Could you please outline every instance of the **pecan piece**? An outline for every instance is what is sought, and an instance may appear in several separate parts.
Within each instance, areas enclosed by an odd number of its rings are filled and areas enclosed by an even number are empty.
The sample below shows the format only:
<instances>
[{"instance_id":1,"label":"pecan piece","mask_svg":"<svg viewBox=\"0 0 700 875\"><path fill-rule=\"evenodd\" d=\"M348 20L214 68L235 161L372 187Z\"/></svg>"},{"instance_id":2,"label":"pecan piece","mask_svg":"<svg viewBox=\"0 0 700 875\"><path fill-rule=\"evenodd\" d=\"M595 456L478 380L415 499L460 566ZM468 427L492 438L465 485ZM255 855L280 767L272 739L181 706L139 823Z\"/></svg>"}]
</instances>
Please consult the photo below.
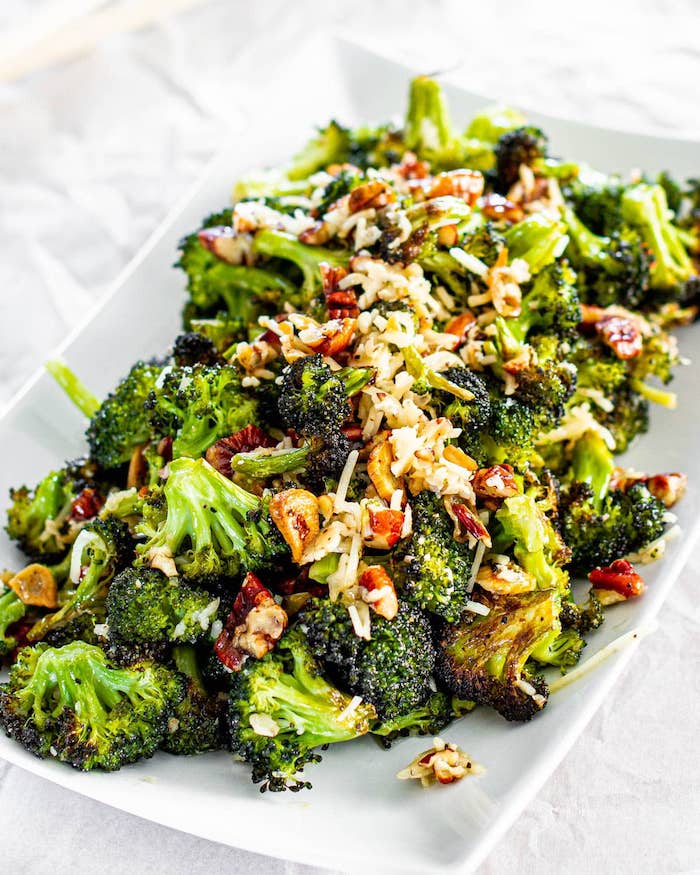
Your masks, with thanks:
<instances>
[{"instance_id":1,"label":"pecan piece","mask_svg":"<svg viewBox=\"0 0 700 875\"><path fill-rule=\"evenodd\" d=\"M632 318L618 315L605 315L595 323L595 330L601 339L615 354L620 359L626 360L640 355L643 347L642 336L638 323Z\"/></svg>"},{"instance_id":2,"label":"pecan piece","mask_svg":"<svg viewBox=\"0 0 700 875\"><path fill-rule=\"evenodd\" d=\"M251 452L261 447L269 448L275 446L275 441L265 432L256 425L250 424L227 437L220 439L207 449L205 456L207 462L224 476L230 479L233 475L231 464L232 457L239 453Z\"/></svg>"},{"instance_id":3,"label":"pecan piece","mask_svg":"<svg viewBox=\"0 0 700 875\"><path fill-rule=\"evenodd\" d=\"M476 318L471 311L467 311L449 320L444 329L445 333L451 334L457 336L460 344L465 341L469 327L476 322Z\"/></svg>"},{"instance_id":4,"label":"pecan piece","mask_svg":"<svg viewBox=\"0 0 700 875\"><path fill-rule=\"evenodd\" d=\"M514 478L514 473L511 465L496 465L477 470L472 477L472 485L476 496L483 499L488 498L504 499L517 494L518 488Z\"/></svg>"},{"instance_id":5,"label":"pecan piece","mask_svg":"<svg viewBox=\"0 0 700 875\"><path fill-rule=\"evenodd\" d=\"M298 335L300 340L314 352L326 356L333 356L347 348L352 340L356 327L356 320L352 318L333 319L320 325L311 325L301 330Z\"/></svg>"},{"instance_id":6,"label":"pecan piece","mask_svg":"<svg viewBox=\"0 0 700 875\"><path fill-rule=\"evenodd\" d=\"M608 566L594 569L588 576L593 586L594 593L604 605L611 604L641 595L645 588L643 579L635 570L632 564L624 559L617 559Z\"/></svg>"},{"instance_id":7,"label":"pecan piece","mask_svg":"<svg viewBox=\"0 0 700 875\"><path fill-rule=\"evenodd\" d=\"M494 220L505 220L514 223L521 221L524 217L524 211L522 207L502 195L492 192L481 197L481 207L484 214L487 218Z\"/></svg>"},{"instance_id":8,"label":"pecan piece","mask_svg":"<svg viewBox=\"0 0 700 875\"><path fill-rule=\"evenodd\" d=\"M432 748L419 754L407 767L399 772L396 777L401 780L410 779L420 779L422 787L427 787L436 782L443 784L448 784L461 779L468 774L479 774L483 771L483 767L473 761L467 754L454 744L446 742L439 738L434 738Z\"/></svg>"},{"instance_id":9,"label":"pecan piece","mask_svg":"<svg viewBox=\"0 0 700 875\"><path fill-rule=\"evenodd\" d=\"M455 522L455 529L454 536L457 541L464 541L470 538L483 541L486 546L490 548L492 544L491 538L485 526L477 514L464 504L447 501L446 505L448 512Z\"/></svg>"},{"instance_id":10,"label":"pecan piece","mask_svg":"<svg viewBox=\"0 0 700 875\"><path fill-rule=\"evenodd\" d=\"M308 245L324 245L331 237L329 224L319 219L309 228L300 233L298 237L299 241Z\"/></svg>"},{"instance_id":11,"label":"pecan piece","mask_svg":"<svg viewBox=\"0 0 700 875\"><path fill-rule=\"evenodd\" d=\"M74 520L88 520L94 518L99 512L104 503L103 497L94 488L86 487L81 491L71 503L70 518Z\"/></svg>"},{"instance_id":12,"label":"pecan piece","mask_svg":"<svg viewBox=\"0 0 700 875\"><path fill-rule=\"evenodd\" d=\"M318 535L320 528L318 498L312 493L304 489L294 488L281 491L273 496L269 504L270 516L290 548L293 562L300 564L305 547Z\"/></svg>"},{"instance_id":13,"label":"pecan piece","mask_svg":"<svg viewBox=\"0 0 700 875\"><path fill-rule=\"evenodd\" d=\"M366 209L373 208L377 209L382 208L395 201L396 196L393 190L387 182L378 179L374 179L357 187L350 192L348 206L351 213L355 213Z\"/></svg>"},{"instance_id":14,"label":"pecan piece","mask_svg":"<svg viewBox=\"0 0 700 875\"><path fill-rule=\"evenodd\" d=\"M368 502L363 509L363 537L366 546L376 549L390 550L400 539L405 517L403 511L391 509Z\"/></svg>"},{"instance_id":15,"label":"pecan piece","mask_svg":"<svg viewBox=\"0 0 700 875\"><path fill-rule=\"evenodd\" d=\"M362 600L366 603L380 616L391 621L398 613L399 606L395 588L391 578L383 567L378 565L371 565L364 570L359 579L359 589Z\"/></svg>"},{"instance_id":16,"label":"pecan piece","mask_svg":"<svg viewBox=\"0 0 700 875\"><path fill-rule=\"evenodd\" d=\"M254 574L248 573L245 578L226 622L214 645L214 650L218 659L228 668L234 671L239 671L248 656L260 659L272 650L286 628L288 620L287 615L283 608L276 603L271 593Z\"/></svg>"},{"instance_id":17,"label":"pecan piece","mask_svg":"<svg viewBox=\"0 0 700 875\"><path fill-rule=\"evenodd\" d=\"M357 303L357 296L353 289L340 289L339 284L347 276L348 272L344 267L332 267L323 261L319 266L321 275L323 292L326 300L326 305L330 319L357 318L360 312Z\"/></svg>"},{"instance_id":18,"label":"pecan piece","mask_svg":"<svg viewBox=\"0 0 700 875\"><path fill-rule=\"evenodd\" d=\"M484 176L478 171L460 169L441 173L429 180L425 188L426 198L431 199L446 196L451 196L459 198L467 202L470 206L474 205L483 192L484 186Z\"/></svg>"},{"instance_id":19,"label":"pecan piece","mask_svg":"<svg viewBox=\"0 0 700 875\"><path fill-rule=\"evenodd\" d=\"M659 474L648 477L646 481L646 486L652 494L663 503L666 508L673 507L677 501L681 499L685 493L687 485L687 477L684 473L674 473Z\"/></svg>"},{"instance_id":20,"label":"pecan piece","mask_svg":"<svg viewBox=\"0 0 700 875\"><path fill-rule=\"evenodd\" d=\"M224 262L236 265L241 263L241 240L236 231L231 226L215 226L202 229L198 233L198 238L203 247Z\"/></svg>"}]
</instances>

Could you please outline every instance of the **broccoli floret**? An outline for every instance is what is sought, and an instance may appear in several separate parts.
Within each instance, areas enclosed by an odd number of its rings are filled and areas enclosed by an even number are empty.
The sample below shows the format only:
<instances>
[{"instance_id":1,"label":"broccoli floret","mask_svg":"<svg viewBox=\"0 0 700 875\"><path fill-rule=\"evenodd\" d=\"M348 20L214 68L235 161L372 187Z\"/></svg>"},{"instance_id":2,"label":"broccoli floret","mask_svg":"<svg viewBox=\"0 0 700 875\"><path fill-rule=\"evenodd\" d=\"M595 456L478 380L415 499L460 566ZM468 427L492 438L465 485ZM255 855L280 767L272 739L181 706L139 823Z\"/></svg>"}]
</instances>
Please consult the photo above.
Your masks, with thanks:
<instances>
[{"instance_id":1,"label":"broccoli floret","mask_svg":"<svg viewBox=\"0 0 700 875\"><path fill-rule=\"evenodd\" d=\"M550 665L560 667L563 671L579 662L582 650L586 643L577 630L570 628L560 632L554 630L531 651L530 657L536 664L545 666Z\"/></svg>"},{"instance_id":2,"label":"broccoli floret","mask_svg":"<svg viewBox=\"0 0 700 875\"><path fill-rule=\"evenodd\" d=\"M213 365L222 364L222 359L216 346L211 337L194 330L179 335L173 344L172 357L176 366L181 367L200 365Z\"/></svg>"},{"instance_id":3,"label":"broccoli floret","mask_svg":"<svg viewBox=\"0 0 700 875\"><path fill-rule=\"evenodd\" d=\"M180 244L181 253L177 266L184 270L188 279L187 290L189 298L184 310L183 319L186 328L190 327L193 319L218 316L219 311L226 311L228 320L234 325L235 340L247 339L249 323L255 323L260 314L276 303L293 298L296 286L280 274L261 268L240 264L231 264L218 257L209 246L204 246L198 231L183 239ZM231 209L208 217L203 223L202 230L209 229L211 233L233 236L231 228Z\"/></svg>"},{"instance_id":4,"label":"broccoli floret","mask_svg":"<svg viewBox=\"0 0 700 875\"><path fill-rule=\"evenodd\" d=\"M112 655L120 662L132 662L141 656L162 658L172 644L193 644L208 637L211 623L216 617L219 601L203 590L198 590L178 578L169 579L157 569L127 568L117 575L110 586L106 602L109 648Z\"/></svg>"},{"instance_id":5,"label":"broccoli floret","mask_svg":"<svg viewBox=\"0 0 700 875\"><path fill-rule=\"evenodd\" d=\"M438 249L433 240L428 240L428 244L421 247L416 257L424 271L450 290L460 302L466 305L468 296L471 292L470 275L466 267L453 256L452 252ZM505 239L491 221L484 221L482 216L474 212L471 219L461 224L459 248L473 258L481 262L483 273L495 264L501 251L505 245Z\"/></svg>"},{"instance_id":6,"label":"broccoli floret","mask_svg":"<svg viewBox=\"0 0 700 875\"><path fill-rule=\"evenodd\" d=\"M598 566L606 566L630 552L641 548L662 534L664 526L664 506L642 483L636 483L626 490L611 490L610 485L614 467L614 459L601 437L596 432L588 432L575 444L571 464L571 482L562 498L561 509L562 535L572 551L571 566L586 573Z\"/></svg>"},{"instance_id":7,"label":"broccoli floret","mask_svg":"<svg viewBox=\"0 0 700 875\"><path fill-rule=\"evenodd\" d=\"M91 604L84 610L77 613L67 622L48 631L42 642L52 647L61 647L76 640L95 645L101 645L103 640L97 633L95 627L104 624L106 619L106 609L103 602Z\"/></svg>"},{"instance_id":8,"label":"broccoli floret","mask_svg":"<svg viewBox=\"0 0 700 875\"><path fill-rule=\"evenodd\" d=\"M192 367L174 367L168 371L160 386L151 392L145 404L149 414L149 424L155 437L173 436L172 452L174 459L181 456L200 457L217 440L259 420L257 401L242 387L237 369L229 365L207 365L199 364Z\"/></svg>"},{"instance_id":9,"label":"broccoli floret","mask_svg":"<svg viewBox=\"0 0 700 875\"><path fill-rule=\"evenodd\" d=\"M464 715L473 709L476 703L468 700L462 700L441 691L435 691L424 704L396 718L383 721L372 726L371 733L379 738L383 747L388 748L397 738L408 736L438 735L445 726L453 719Z\"/></svg>"},{"instance_id":10,"label":"broccoli floret","mask_svg":"<svg viewBox=\"0 0 700 875\"><path fill-rule=\"evenodd\" d=\"M26 615L26 606L12 590L3 591L0 583L0 664L3 657L12 652L17 645L17 637L8 630Z\"/></svg>"},{"instance_id":11,"label":"broccoli floret","mask_svg":"<svg viewBox=\"0 0 700 875\"><path fill-rule=\"evenodd\" d=\"M321 170L333 164L340 164L348 161L351 141L351 133L336 121L332 121L324 128L320 129L317 135L305 145L303 149L295 156L291 164L286 171L286 176L291 180L302 180Z\"/></svg>"},{"instance_id":12,"label":"broccoli floret","mask_svg":"<svg viewBox=\"0 0 700 875\"><path fill-rule=\"evenodd\" d=\"M620 229L622 225L621 199L624 187L617 177L605 177L599 182L592 183L586 182L576 182L565 190L566 198L581 222L595 235L609 236Z\"/></svg>"},{"instance_id":13,"label":"broccoli floret","mask_svg":"<svg viewBox=\"0 0 700 875\"><path fill-rule=\"evenodd\" d=\"M485 382L480 375L466 368L452 367L442 372L442 376L451 383L466 390L474 397L470 401L457 397L453 393L436 390L433 394L433 400L437 408L438 414L449 419L455 427L461 428L464 435L477 440L481 431L489 421L491 406L489 391Z\"/></svg>"},{"instance_id":14,"label":"broccoli floret","mask_svg":"<svg viewBox=\"0 0 700 875\"><path fill-rule=\"evenodd\" d=\"M325 186L322 193L320 202L314 209L314 214L320 217L324 216L339 199L346 196L355 188L364 182L365 178L364 174L355 167L344 167L337 172Z\"/></svg>"},{"instance_id":15,"label":"broccoli floret","mask_svg":"<svg viewBox=\"0 0 700 875\"><path fill-rule=\"evenodd\" d=\"M580 270L579 285L583 300L587 303L603 306L617 304L630 307L638 307L648 302L651 258L648 249L637 232L624 226L607 237L595 235L587 228L570 208L565 208L564 215L571 240L567 250L576 268Z\"/></svg>"},{"instance_id":16,"label":"broccoli floret","mask_svg":"<svg viewBox=\"0 0 700 875\"><path fill-rule=\"evenodd\" d=\"M566 225L562 222L548 217L541 213L533 213L507 230L504 235L510 259L519 258L527 262L531 275L535 274L560 257L568 245L569 237L566 231Z\"/></svg>"},{"instance_id":17,"label":"broccoli floret","mask_svg":"<svg viewBox=\"0 0 700 875\"><path fill-rule=\"evenodd\" d=\"M462 150L458 141L453 132L446 100L439 84L434 80L426 76L418 76L412 80L409 95L409 102L404 124L404 140L406 148L416 153L420 158L428 160L439 168L446 166L454 166Z\"/></svg>"},{"instance_id":18,"label":"broccoli floret","mask_svg":"<svg viewBox=\"0 0 700 875\"><path fill-rule=\"evenodd\" d=\"M577 330L581 320L581 313L574 273L566 263L555 263L540 271L532 282L523 288L521 312L518 316L507 319L507 326L516 339L523 343L531 335L543 334L556 336L559 340L573 342L577 336Z\"/></svg>"},{"instance_id":19,"label":"broccoli floret","mask_svg":"<svg viewBox=\"0 0 700 875\"><path fill-rule=\"evenodd\" d=\"M423 704L430 695L430 681L435 655L429 621L424 613L415 607L403 603L395 619L388 621L379 616L372 616L372 629L370 641L360 638L355 634L347 607L339 602L332 602L326 599L313 599L305 605L299 619L315 658L321 659L340 685L374 705L381 720L395 718Z\"/></svg>"},{"instance_id":20,"label":"broccoli floret","mask_svg":"<svg viewBox=\"0 0 700 875\"><path fill-rule=\"evenodd\" d=\"M484 592L478 598L490 611L485 617L467 612L459 623L446 627L438 644L436 675L446 688L460 697L493 707L505 718L512 721L528 721L546 705L549 690L544 678L531 672L527 663L533 651L561 629L558 618L560 602L558 593L551 588L516 595L494 595Z\"/></svg>"},{"instance_id":21,"label":"broccoli floret","mask_svg":"<svg viewBox=\"0 0 700 875\"><path fill-rule=\"evenodd\" d=\"M232 752L252 765L252 781L262 784L261 790L281 791L287 789L298 790L311 785L297 777L307 763L321 760L313 750L319 746L350 740L368 732L370 723L377 715L371 705L363 702L354 709L349 709L351 697L342 692L323 676L321 667L312 654L300 630L291 630L278 643L276 649L260 660L250 659L243 664L241 671L233 674L229 710L229 724Z\"/></svg>"},{"instance_id":22,"label":"broccoli floret","mask_svg":"<svg viewBox=\"0 0 700 875\"><path fill-rule=\"evenodd\" d=\"M146 442L151 436L149 414L144 405L163 369L163 363L138 361L129 373L103 402L91 420L86 434L90 449L90 457L102 467L108 469L115 468L129 461L136 447Z\"/></svg>"},{"instance_id":23,"label":"broccoli floret","mask_svg":"<svg viewBox=\"0 0 700 875\"><path fill-rule=\"evenodd\" d=\"M398 546L391 559L395 570L394 579L407 603L436 614L451 623L459 619L469 598L468 580L472 562L472 552L466 543L457 542L453 536L454 525L446 511L441 497L425 490L412 501L413 525L413 534Z\"/></svg>"},{"instance_id":24,"label":"broccoli floret","mask_svg":"<svg viewBox=\"0 0 700 875\"><path fill-rule=\"evenodd\" d=\"M173 657L177 670L184 675L186 682L186 695L174 710L160 748L176 755L191 755L222 748L224 744L224 735L223 726L226 709L226 696L211 694L206 690L197 661L195 649L188 645L177 645L173 651Z\"/></svg>"},{"instance_id":25,"label":"broccoli floret","mask_svg":"<svg viewBox=\"0 0 700 875\"><path fill-rule=\"evenodd\" d=\"M649 427L649 402L644 396L640 395L630 383L626 382L611 394L607 396L612 406L612 410L608 411L595 410L594 415L601 424L610 431L614 439L616 452L623 453L636 436L647 432Z\"/></svg>"},{"instance_id":26,"label":"broccoli floret","mask_svg":"<svg viewBox=\"0 0 700 875\"><path fill-rule=\"evenodd\" d=\"M70 505L76 494L75 486L66 475L66 470L51 471L32 491L25 486L10 490L11 505L7 511L8 520L6 530L8 534L29 557L50 560L60 558L65 552L74 534L70 531L69 518Z\"/></svg>"},{"instance_id":27,"label":"broccoli floret","mask_svg":"<svg viewBox=\"0 0 700 875\"><path fill-rule=\"evenodd\" d=\"M164 486L153 490L144 505L144 518L135 528L147 540L137 548L139 566L149 564L149 558L159 554L174 558L176 565L185 577L204 585L221 577L236 577L241 571L268 568L286 553L284 542L266 512L267 500L248 492L220 474L203 459L179 458L170 463L168 478Z\"/></svg>"},{"instance_id":28,"label":"broccoli floret","mask_svg":"<svg viewBox=\"0 0 700 875\"><path fill-rule=\"evenodd\" d=\"M664 190L661 186L641 183L626 188L621 199L622 219L638 230L642 238L651 251L653 259L651 267L651 289L665 290L675 289L687 282L695 272L692 261L685 247L680 229L672 222Z\"/></svg>"},{"instance_id":29,"label":"broccoli floret","mask_svg":"<svg viewBox=\"0 0 700 875\"><path fill-rule=\"evenodd\" d=\"M254 252L259 256L290 263L297 268L300 273L299 291L287 297L298 309L307 310L311 307L322 308L322 280L320 266L323 262L332 267L347 267L349 254L302 243L294 236L285 232L265 228L256 233L253 243Z\"/></svg>"},{"instance_id":30,"label":"broccoli floret","mask_svg":"<svg viewBox=\"0 0 700 875\"><path fill-rule=\"evenodd\" d=\"M494 549L501 553L511 548L518 563L533 576L541 589L555 589L563 593L568 591L569 584L568 575L561 567L569 560L569 551L549 519L542 511L531 494L517 494L506 499L495 514L498 527L494 535Z\"/></svg>"},{"instance_id":31,"label":"broccoli floret","mask_svg":"<svg viewBox=\"0 0 700 875\"><path fill-rule=\"evenodd\" d=\"M519 179L519 170L521 165L531 166L546 156L547 146L547 138L539 128L532 126L523 126L506 132L500 136L495 148L496 169L495 176L495 189L505 195Z\"/></svg>"},{"instance_id":32,"label":"broccoli floret","mask_svg":"<svg viewBox=\"0 0 700 875\"><path fill-rule=\"evenodd\" d=\"M590 631L598 628L604 620L604 609L600 601L591 587L585 602L576 604L572 599L563 601L560 616L561 625L565 629L572 629L581 634L585 634Z\"/></svg>"},{"instance_id":33,"label":"broccoli floret","mask_svg":"<svg viewBox=\"0 0 700 875\"><path fill-rule=\"evenodd\" d=\"M83 613L101 609L110 583L118 572L134 560L134 542L127 524L114 518L102 519L98 518L87 523L76 540L69 555L60 568L51 569L57 579L68 569L68 579L59 594L59 610L42 618L33 626L28 635L29 641L38 641L44 638L48 632L62 627L74 620Z\"/></svg>"},{"instance_id":34,"label":"broccoli floret","mask_svg":"<svg viewBox=\"0 0 700 875\"><path fill-rule=\"evenodd\" d=\"M9 683L0 686L0 722L6 733L39 758L52 757L82 770L100 769L110 771L153 754L163 738L172 709L184 695L184 684L180 676L157 664L144 662L126 669L113 667L99 647L76 641L61 648L48 648L44 645L23 649L10 672Z\"/></svg>"}]
</instances>

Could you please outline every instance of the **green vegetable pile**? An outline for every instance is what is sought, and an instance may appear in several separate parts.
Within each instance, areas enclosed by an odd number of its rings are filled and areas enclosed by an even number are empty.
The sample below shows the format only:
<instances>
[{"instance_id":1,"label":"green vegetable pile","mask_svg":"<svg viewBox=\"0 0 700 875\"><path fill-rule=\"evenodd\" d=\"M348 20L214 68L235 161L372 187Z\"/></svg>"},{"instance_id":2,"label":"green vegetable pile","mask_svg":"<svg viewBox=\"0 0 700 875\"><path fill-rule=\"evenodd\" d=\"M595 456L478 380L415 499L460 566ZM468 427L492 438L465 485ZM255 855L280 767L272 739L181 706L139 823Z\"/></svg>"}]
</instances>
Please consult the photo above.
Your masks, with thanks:
<instances>
[{"instance_id":1,"label":"green vegetable pile","mask_svg":"<svg viewBox=\"0 0 700 875\"><path fill-rule=\"evenodd\" d=\"M477 706L488 706L510 721L528 721L548 704L551 672L571 670L612 604L640 595L645 585L632 564L658 556L685 479L681 473L630 472L615 458L648 428L650 403L674 408L676 396L666 388L680 359L671 328L694 321L700 304L700 182L606 175L556 157L545 135L513 110L491 107L457 129L437 83L422 76L412 82L405 125L351 129L331 121L284 169L239 180L232 206L214 214L181 243L179 263L188 283L182 333L162 356L136 363L100 404L61 361L48 367L88 420L86 457L58 466L34 486L12 489L6 529L29 563L0 582L0 656L9 667L9 680L0 686L0 726L30 752L84 769L114 770L162 750L179 755L226 749L250 766L254 782L272 791L309 787L306 768L327 746L369 734L386 747L401 735L436 733ZM591 588L576 600L571 581L590 576Z\"/></svg>"}]
</instances>

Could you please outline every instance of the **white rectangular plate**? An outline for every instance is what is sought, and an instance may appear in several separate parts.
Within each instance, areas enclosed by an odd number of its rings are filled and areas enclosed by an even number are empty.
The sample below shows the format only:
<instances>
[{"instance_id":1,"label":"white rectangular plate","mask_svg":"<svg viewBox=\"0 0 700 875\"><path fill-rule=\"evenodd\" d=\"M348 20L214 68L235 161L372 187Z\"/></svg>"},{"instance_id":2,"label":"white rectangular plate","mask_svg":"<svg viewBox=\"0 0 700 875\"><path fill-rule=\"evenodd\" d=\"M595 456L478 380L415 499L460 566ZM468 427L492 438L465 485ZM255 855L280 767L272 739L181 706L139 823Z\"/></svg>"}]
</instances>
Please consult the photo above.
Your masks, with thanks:
<instances>
[{"instance_id":1,"label":"white rectangular plate","mask_svg":"<svg viewBox=\"0 0 700 875\"><path fill-rule=\"evenodd\" d=\"M56 763L37 760L5 737L0 737L0 756L36 774L105 803L180 830L248 850L346 870L420 872L470 870L478 864L559 763L612 686L633 652L630 647L552 698L544 713L527 725L515 726L482 709L450 727L445 734L487 767L484 775L430 791L395 779L396 772L427 746L426 739L404 739L386 753L370 739L335 747L324 755L324 762L307 770L314 787L311 792L261 795L249 779L249 770L223 753L180 759L163 754L114 774L80 774ZM171 268L178 240L204 216L228 202L232 180L252 167L283 161L308 135L313 124L335 117L347 123L379 121L402 114L410 71L353 45L327 39L309 44L286 63L284 80L257 100L244 131L233 132L231 147L212 166L192 196L170 217L119 280L113 293L61 349L67 360L98 395L109 390L137 358L163 351L177 334L184 278ZM681 399L678 411L655 414L651 432L629 455L629 464L645 470L687 470L692 485L678 512L686 536L672 544L665 558L645 573L650 587L643 599L616 608L585 651L584 660L625 631L649 625L686 560L698 535L700 456L696 451L697 428L691 405L698 373L695 365L681 370L675 385ZM0 497L13 485L36 482L45 471L82 452L84 423L47 375L37 375L13 402L0 423L4 464L0 473ZM530 117L550 134L553 152L611 171L638 166L653 171L667 168L680 177L700 173L698 144L604 130L532 113ZM482 98L448 86L453 116L460 124L485 103ZM683 354L700 359L700 329L687 329L680 340ZM16 567L21 560L2 533L0 566ZM312 56L317 74L309 88L308 59Z\"/></svg>"}]
</instances>

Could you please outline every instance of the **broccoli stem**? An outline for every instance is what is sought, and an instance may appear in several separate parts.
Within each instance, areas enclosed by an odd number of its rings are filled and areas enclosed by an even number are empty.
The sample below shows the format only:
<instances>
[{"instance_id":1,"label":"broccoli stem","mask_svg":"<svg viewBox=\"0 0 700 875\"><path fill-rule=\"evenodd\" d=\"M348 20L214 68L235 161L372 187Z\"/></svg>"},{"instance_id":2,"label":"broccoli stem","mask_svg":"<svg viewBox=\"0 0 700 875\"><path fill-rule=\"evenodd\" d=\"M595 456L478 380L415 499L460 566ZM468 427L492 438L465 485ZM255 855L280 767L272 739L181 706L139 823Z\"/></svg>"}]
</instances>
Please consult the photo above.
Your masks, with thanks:
<instances>
[{"instance_id":1,"label":"broccoli stem","mask_svg":"<svg viewBox=\"0 0 700 875\"><path fill-rule=\"evenodd\" d=\"M633 390L651 402L656 403L669 409L676 409L677 403L677 398L676 393L650 386L641 380L636 378L630 379L630 385Z\"/></svg>"},{"instance_id":2,"label":"broccoli stem","mask_svg":"<svg viewBox=\"0 0 700 875\"><path fill-rule=\"evenodd\" d=\"M306 462L311 449L310 445L297 448L277 450L270 452L255 451L244 453L238 453L231 458L231 472L239 472L248 476L261 479L302 468Z\"/></svg>"},{"instance_id":3,"label":"broccoli stem","mask_svg":"<svg viewBox=\"0 0 700 875\"><path fill-rule=\"evenodd\" d=\"M321 290L320 264L324 262L333 267L346 267L348 263L348 256L331 250L302 243L293 235L270 229L263 229L256 234L253 243L253 249L257 254L272 258L280 258L293 263L300 269L303 275L303 288L310 296Z\"/></svg>"},{"instance_id":4,"label":"broccoli stem","mask_svg":"<svg viewBox=\"0 0 700 875\"><path fill-rule=\"evenodd\" d=\"M446 102L440 86L436 81L425 76L418 76L411 82L409 101L404 128L404 138L406 147L412 151L436 150L447 146L452 138L452 127Z\"/></svg>"},{"instance_id":5,"label":"broccoli stem","mask_svg":"<svg viewBox=\"0 0 700 875\"><path fill-rule=\"evenodd\" d=\"M577 442L573 450L571 471L574 480L588 484L592 488L594 505L597 511L601 510L604 500L609 491L610 482L614 466L614 458L601 436L595 432L588 430Z\"/></svg>"},{"instance_id":6,"label":"broccoli stem","mask_svg":"<svg viewBox=\"0 0 700 875\"><path fill-rule=\"evenodd\" d=\"M87 418L92 418L100 406L100 402L86 387L69 367L66 363L58 359L51 359L46 364L46 369L53 377L69 398Z\"/></svg>"},{"instance_id":7,"label":"broccoli stem","mask_svg":"<svg viewBox=\"0 0 700 875\"><path fill-rule=\"evenodd\" d=\"M529 266L531 274L537 273L560 256L564 251L569 241L569 237L563 222L550 219L539 213L535 213L515 225L504 234L510 258L520 258L525 260Z\"/></svg>"},{"instance_id":8,"label":"broccoli stem","mask_svg":"<svg viewBox=\"0 0 700 875\"><path fill-rule=\"evenodd\" d=\"M204 691L205 687L200 671L195 648L191 645L187 644L180 644L173 647L172 655L177 670L193 681L200 691Z\"/></svg>"},{"instance_id":9,"label":"broccoli stem","mask_svg":"<svg viewBox=\"0 0 700 875\"><path fill-rule=\"evenodd\" d=\"M450 381L450 380L426 366L420 353L413 346L405 346L402 351L408 373L418 381L424 381L429 387L447 392L464 401L474 400L475 396L471 391Z\"/></svg>"}]
</instances>

